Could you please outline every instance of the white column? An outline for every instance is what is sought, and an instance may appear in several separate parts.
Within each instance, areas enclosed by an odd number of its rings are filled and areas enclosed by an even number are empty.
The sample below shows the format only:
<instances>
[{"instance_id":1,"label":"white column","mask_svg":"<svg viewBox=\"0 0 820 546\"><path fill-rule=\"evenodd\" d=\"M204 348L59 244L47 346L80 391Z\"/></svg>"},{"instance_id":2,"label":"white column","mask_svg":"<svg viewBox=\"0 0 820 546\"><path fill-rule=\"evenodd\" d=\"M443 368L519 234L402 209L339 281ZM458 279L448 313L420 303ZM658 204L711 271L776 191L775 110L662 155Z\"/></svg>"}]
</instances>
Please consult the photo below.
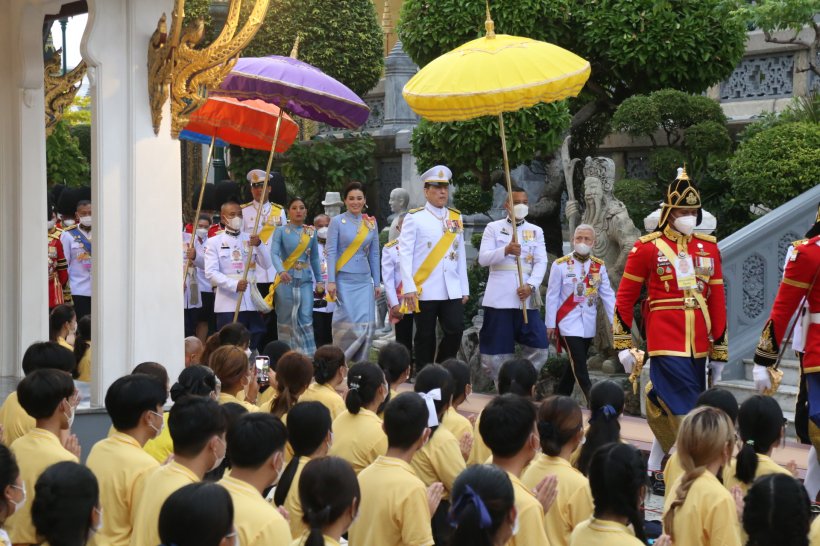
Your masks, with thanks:
<instances>
[{"instance_id":1,"label":"white column","mask_svg":"<svg viewBox=\"0 0 820 546\"><path fill-rule=\"evenodd\" d=\"M183 359L183 333L181 251L181 213L179 144L170 138L167 105L160 136L153 135L147 92L147 49L149 39L162 12L171 13L171 0L90 0L88 25L82 43L83 56L90 66L92 106L92 195L94 223L93 298L93 371L92 404L102 404L107 386L142 361L153 360L165 365L173 379L181 372Z\"/></svg>"},{"instance_id":2,"label":"white column","mask_svg":"<svg viewBox=\"0 0 820 546\"><path fill-rule=\"evenodd\" d=\"M46 199L46 169L43 86L42 25L44 15L59 10L59 2L31 3L25 0L11 0L4 5L4 17L0 19L0 46L4 52L0 59L0 73L6 75L0 82L0 107L3 113L0 117L0 246L4 255L0 262L0 372L4 375L19 375L23 353L30 343L48 338L47 308Z\"/></svg>"}]
</instances>

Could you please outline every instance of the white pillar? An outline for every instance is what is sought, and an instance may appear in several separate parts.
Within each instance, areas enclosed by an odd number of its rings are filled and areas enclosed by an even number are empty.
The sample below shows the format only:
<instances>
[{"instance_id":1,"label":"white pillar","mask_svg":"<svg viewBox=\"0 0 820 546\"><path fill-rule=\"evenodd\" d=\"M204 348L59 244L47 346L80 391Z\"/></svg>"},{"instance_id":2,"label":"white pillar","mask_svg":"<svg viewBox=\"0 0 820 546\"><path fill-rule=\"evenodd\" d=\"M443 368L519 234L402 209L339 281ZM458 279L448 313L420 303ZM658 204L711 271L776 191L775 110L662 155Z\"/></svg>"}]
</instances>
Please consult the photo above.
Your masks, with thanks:
<instances>
[{"instance_id":1,"label":"white pillar","mask_svg":"<svg viewBox=\"0 0 820 546\"><path fill-rule=\"evenodd\" d=\"M94 223L93 298L92 318L93 358L92 405L102 404L107 386L142 361L153 360L165 365L173 379L183 366L183 314L182 309L180 153L178 143L170 138L167 105L160 136L153 134L147 91L147 43L162 13L171 14L171 0L89 0L89 18L81 49L90 68L92 116L92 195Z\"/></svg>"},{"instance_id":2,"label":"white pillar","mask_svg":"<svg viewBox=\"0 0 820 546\"><path fill-rule=\"evenodd\" d=\"M43 82L42 27L44 14L59 11L60 2L32 3L25 0L11 0L4 4L4 17L0 19L0 47L4 53L0 58L0 73L5 75L0 81L0 143L0 246L3 256L0 260L0 372L4 375L20 375L22 355L30 343L48 338L48 325L46 229L46 171Z\"/></svg>"}]
</instances>

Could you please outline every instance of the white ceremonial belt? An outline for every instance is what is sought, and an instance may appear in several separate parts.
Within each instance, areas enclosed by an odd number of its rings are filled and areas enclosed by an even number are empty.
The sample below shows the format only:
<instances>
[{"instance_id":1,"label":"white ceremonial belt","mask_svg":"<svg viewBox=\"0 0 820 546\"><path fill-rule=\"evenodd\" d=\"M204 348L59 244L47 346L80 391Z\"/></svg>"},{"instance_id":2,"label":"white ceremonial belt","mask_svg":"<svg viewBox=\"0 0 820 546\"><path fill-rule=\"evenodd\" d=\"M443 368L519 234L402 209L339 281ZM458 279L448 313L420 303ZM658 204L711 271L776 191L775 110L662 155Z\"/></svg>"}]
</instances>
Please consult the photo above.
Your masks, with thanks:
<instances>
[{"instance_id":1,"label":"white ceremonial belt","mask_svg":"<svg viewBox=\"0 0 820 546\"><path fill-rule=\"evenodd\" d=\"M517 271L517 266L514 264L504 264L500 265L494 265L490 266L490 272L501 271ZM532 267L526 265L522 265L522 273L531 273Z\"/></svg>"},{"instance_id":2,"label":"white ceremonial belt","mask_svg":"<svg viewBox=\"0 0 820 546\"><path fill-rule=\"evenodd\" d=\"M820 324L820 313L810 313L809 316L809 322L812 324Z\"/></svg>"}]
</instances>

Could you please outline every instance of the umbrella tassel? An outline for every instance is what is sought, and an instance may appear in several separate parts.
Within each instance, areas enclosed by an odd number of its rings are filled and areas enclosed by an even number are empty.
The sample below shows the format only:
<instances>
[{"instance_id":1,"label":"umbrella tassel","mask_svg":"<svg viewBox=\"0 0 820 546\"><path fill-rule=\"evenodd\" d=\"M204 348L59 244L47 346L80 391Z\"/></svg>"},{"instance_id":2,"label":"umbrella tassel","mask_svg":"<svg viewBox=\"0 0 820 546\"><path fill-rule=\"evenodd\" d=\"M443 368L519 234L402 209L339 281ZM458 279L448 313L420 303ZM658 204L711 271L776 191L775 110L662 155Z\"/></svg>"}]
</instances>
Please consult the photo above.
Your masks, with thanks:
<instances>
[{"instance_id":1,"label":"umbrella tassel","mask_svg":"<svg viewBox=\"0 0 820 546\"><path fill-rule=\"evenodd\" d=\"M207 179L211 166L215 144L216 136L215 134L211 137L211 141L209 147L207 164L203 174L203 178L197 204L196 212L191 223L192 227L191 238L188 248L188 252L194 246L196 231L196 227L202 207ZM191 261L186 259L183 278L183 283L186 282L189 268Z\"/></svg>"},{"instance_id":2,"label":"umbrella tassel","mask_svg":"<svg viewBox=\"0 0 820 546\"><path fill-rule=\"evenodd\" d=\"M499 122L502 145L503 163L508 195L509 212L513 221L512 238L514 243L518 243L516 220L514 210L511 179L506 142L505 128L503 114L499 114ZM519 287L524 286L523 273L519 255L515 259L518 273ZM528 323L526 300L521 302L524 324Z\"/></svg>"},{"instance_id":3,"label":"umbrella tassel","mask_svg":"<svg viewBox=\"0 0 820 546\"><path fill-rule=\"evenodd\" d=\"M264 200L266 198L274 154L278 141L281 124L285 113L284 109L281 109L279 117L277 119L272 143L266 167L266 174L263 185L262 196L263 201L260 205L260 209L256 216L252 233L252 237L257 235L259 223L263 212ZM253 250L249 249L243 274L242 281L247 281L247 279L253 255ZM238 295L235 311L233 318L233 322L237 321L241 306L244 297L244 293Z\"/></svg>"}]
</instances>

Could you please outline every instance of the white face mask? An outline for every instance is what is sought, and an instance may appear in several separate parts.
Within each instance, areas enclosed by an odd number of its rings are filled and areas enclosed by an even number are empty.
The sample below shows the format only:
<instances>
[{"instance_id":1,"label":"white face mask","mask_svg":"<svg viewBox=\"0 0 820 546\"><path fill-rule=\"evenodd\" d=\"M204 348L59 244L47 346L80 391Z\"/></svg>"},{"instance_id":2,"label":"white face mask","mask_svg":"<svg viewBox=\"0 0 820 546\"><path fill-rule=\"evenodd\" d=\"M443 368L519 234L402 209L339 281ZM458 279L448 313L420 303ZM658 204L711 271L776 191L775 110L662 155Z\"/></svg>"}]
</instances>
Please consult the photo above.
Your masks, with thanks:
<instances>
[{"instance_id":1,"label":"white face mask","mask_svg":"<svg viewBox=\"0 0 820 546\"><path fill-rule=\"evenodd\" d=\"M525 218L528 214L528 204L516 204L513 208L514 213L516 220L521 220Z\"/></svg>"},{"instance_id":2,"label":"white face mask","mask_svg":"<svg viewBox=\"0 0 820 546\"><path fill-rule=\"evenodd\" d=\"M56 225L56 221L52 219L47 221L47 227L49 231L53 229Z\"/></svg>"},{"instance_id":3,"label":"white face mask","mask_svg":"<svg viewBox=\"0 0 820 546\"><path fill-rule=\"evenodd\" d=\"M62 220L62 225L67 228L69 228L75 225L76 221L70 218L66 218Z\"/></svg>"},{"instance_id":4,"label":"white face mask","mask_svg":"<svg viewBox=\"0 0 820 546\"><path fill-rule=\"evenodd\" d=\"M25 486L25 482L23 480L22 486L18 486L15 484L10 487L21 490L23 495L21 501L17 502L9 498L8 500L14 505L14 513L20 512L26 503L27 499L27 494Z\"/></svg>"},{"instance_id":5,"label":"white face mask","mask_svg":"<svg viewBox=\"0 0 820 546\"><path fill-rule=\"evenodd\" d=\"M586 256L590 254L591 250L590 246L584 243L574 243L574 249L576 253L582 256Z\"/></svg>"},{"instance_id":6,"label":"white face mask","mask_svg":"<svg viewBox=\"0 0 820 546\"><path fill-rule=\"evenodd\" d=\"M328 229L328 227L322 227L317 230L317 237L320 239L327 239Z\"/></svg>"},{"instance_id":7,"label":"white face mask","mask_svg":"<svg viewBox=\"0 0 820 546\"><path fill-rule=\"evenodd\" d=\"M201 239L206 239L208 234L208 229L206 228L197 228L196 231L196 235Z\"/></svg>"},{"instance_id":8,"label":"white face mask","mask_svg":"<svg viewBox=\"0 0 820 546\"><path fill-rule=\"evenodd\" d=\"M223 453L222 457L217 457L213 465L210 469L209 471L212 471L218 468L222 463L225 458L225 454ZM220 443L224 444L223 440L217 436L217 440L218 439Z\"/></svg>"},{"instance_id":9,"label":"white face mask","mask_svg":"<svg viewBox=\"0 0 820 546\"><path fill-rule=\"evenodd\" d=\"M91 227L92 223L92 217L90 216L84 216L80 218L80 224L84 227Z\"/></svg>"},{"instance_id":10,"label":"white face mask","mask_svg":"<svg viewBox=\"0 0 820 546\"><path fill-rule=\"evenodd\" d=\"M75 409L73 405L72 405L69 400L70 409L71 407L70 414L63 413L66 417L68 421L68 426L69 430L72 426L75 418Z\"/></svg>"},{"instance_id":11,"label":"white face mask","mask_svg":"<svg viewBox=\"0 0 820 546\"><path fill-rule=\"evenodd\" d=\"M155 437L156 438L160 436L164 428L164 420L162 415L156 412L152 411L150 411L150 413L159 417L160 417L160 424L159 428L155 427L152 423L149 423L149 426L156 432Z\"/></svg>"},{"instance_id":12,"label":"white face mask","mask_svg":"<svg viewBox=\"0 0 820 546\"><path fill-rule=\"evenodd\" d=\"M518 515L517 513L512 527L512 535L515 536L517 535L520 529L520 524Z\"/></svg>"},{"instance_id":13,"label":"white face mask","mask_svg":"<svg viewBox=\"0 0 820 546\"><path fill-rule=\"evenodd\" d=\"M93 535L98 533L102 530L103 526L103 509L95 507L94 510L98 512L98 521L96 525L91 529L91 534Z\"/></svg>"},{"instance_id":14,"label":"white face mask","mask_svg":"<svg viewBox=\"0 0 820 546\"><path fill-rule=\"evenodd\" d=\"M229 220L227 225L230 228L234 231L240 231L242 227L243 221L244 220L240 217L234 217Z\"/></svg>"},{"instance_id":15,"label":"white face mask","mask_svg":"<svg viewBox=\"0 0 820 546\"><path fill-rule=\"evenodd\" d=\"M691 235L694 229L697 224L697 216L687 216L678 217L674 222L674 226L676 230L685 235Z\"/></svg>"}]
</instances>

